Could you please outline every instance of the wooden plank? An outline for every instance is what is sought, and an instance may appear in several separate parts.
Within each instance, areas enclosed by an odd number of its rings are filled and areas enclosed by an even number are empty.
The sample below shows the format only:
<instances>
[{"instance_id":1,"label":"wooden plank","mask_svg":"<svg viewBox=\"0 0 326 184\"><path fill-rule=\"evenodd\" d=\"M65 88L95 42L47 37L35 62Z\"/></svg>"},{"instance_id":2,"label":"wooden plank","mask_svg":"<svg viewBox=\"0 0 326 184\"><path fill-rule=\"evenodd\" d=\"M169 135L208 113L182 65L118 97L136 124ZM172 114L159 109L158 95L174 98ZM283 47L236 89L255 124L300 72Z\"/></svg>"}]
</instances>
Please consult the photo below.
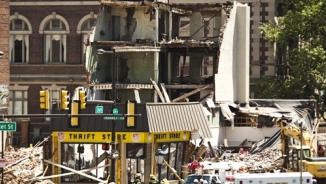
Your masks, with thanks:
<instances>
[{"instance_id":1,"label":"wooden plank","mask_svg":"<svg viewBox=\"0 0 326 184\"><path fill-rule=\"evenodd\" d=\"M163 93L163 94L165 98L166 102L170 103L171 102L166 90L165 85L164 83L160 83Z\"/></svg>"},{"instance_id":2,"label":"wooden plank","mask_svg":"<svg viewBox=\"0 0 326 184\"><path fill-rule=\"evenodd\" d=\"M153 86L160 98L162 102L166 102L165 101L161 92L155 81L150 78L151 82L152 82Z\"/></svg>"},{"instance_id":3,"label":"wooden plank","mask_svg":"<svg viewBox=\"0 0 326 184\"><path fill-rule=\"evenodd\" d=\"M141 103L138 89L134 89L135 99L137 103Z\"/></svg>"},{"instance_id":4,"label":"wooden plank","mask_svg":"<svg viewBox=\"0 0 326 184\"><path fill-rule=\"evenodd\" d=\"M44 162L48 163L61 168L71 171L75 173L86 177L92 179L101 183L108 183L108 181L105 181L97 178L93 176L89 175L77 170L73 169L70 168L59 164L57 164L48 160L44 160Z\"/></svg>"},{"instance_id":5,"label":"wooden plank","mask_svg":"<svg viewBox=\"0 0 326 184\"><path fill-rule=\"evenodd\" d=\"M77 173L73 172L68 172L70 173L65 173L54 175L46 176L42 176L29 179L23 181L26 181L24 182L39 180L49 179L59 177L72 175ZM85 170L80 170L80 172L86 172L97 169L102 168L104 168L111 165L109 164L108 164L101 166L92 168L84 169Z\"/></svg>"},{"instance_id":6,"label":"wooden plank","mask_svg":"<svg viewBox=\"0 0 326 184\"><path fill-rule=\"evenodd\" d=\"M177 98L172 100L172 102L177 102L190 96L201 91L214 85L215 84L211 84L204 86L204 87L196 89Z\"/></svg>"},{"instance_id":7,"label":"wooden plank","mask_svg":"<svg viewBox=\"0 0 326 184\"><path fill-rule=\"evenodd\" d=\"M184 182L183 181L177 173L174 168L170 166L166 160L163 160L166 166L168 166L168 167L173 174L177 177L180 182Z\"/></svg>"}]
</instances>

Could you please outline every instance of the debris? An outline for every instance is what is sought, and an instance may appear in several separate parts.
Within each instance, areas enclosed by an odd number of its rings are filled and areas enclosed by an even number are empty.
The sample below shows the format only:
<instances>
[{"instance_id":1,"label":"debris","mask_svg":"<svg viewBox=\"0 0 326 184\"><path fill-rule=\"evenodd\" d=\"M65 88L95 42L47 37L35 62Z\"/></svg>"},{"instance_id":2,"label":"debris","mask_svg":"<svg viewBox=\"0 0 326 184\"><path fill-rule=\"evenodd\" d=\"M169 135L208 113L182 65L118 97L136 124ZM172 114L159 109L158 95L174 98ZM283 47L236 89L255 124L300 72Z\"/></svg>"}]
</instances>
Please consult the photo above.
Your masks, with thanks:
<instances>
[{"instance_id":1,"label":"debris","mask_svg":"<svg viewBox=\"0 0 326 184\"><path fill-rule=\"evenodd\" d=\"M24 180L31 178L32 178L43 173L43 147L36 147L34 148L21 148L16 150L12 148L8 151L5 152L4 157L6 161L4 169L4 183L9 184L24 183Z\"/></svg>"}]
</instances>

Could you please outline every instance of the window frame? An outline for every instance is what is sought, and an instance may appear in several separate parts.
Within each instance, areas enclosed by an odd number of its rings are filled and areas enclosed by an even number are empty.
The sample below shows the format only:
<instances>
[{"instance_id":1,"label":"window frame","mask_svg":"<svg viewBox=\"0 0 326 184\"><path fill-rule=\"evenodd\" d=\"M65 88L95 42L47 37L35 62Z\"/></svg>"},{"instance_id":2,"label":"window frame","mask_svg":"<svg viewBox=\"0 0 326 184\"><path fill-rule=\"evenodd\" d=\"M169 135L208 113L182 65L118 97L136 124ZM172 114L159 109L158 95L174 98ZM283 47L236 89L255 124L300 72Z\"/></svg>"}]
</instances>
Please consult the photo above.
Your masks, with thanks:
<instances>
[{"instance_id":1,"label":"window frame","mask_svg":"<svg viewBox=\"0 0 326 184\"><path fill-rule=\"evenodd\" d=\"M207 56L203 56L202 60L201 71L201 76L204 77L210 77L214 75L214 56L210 55L205 55ZM205 58L209 58L207 60L208 62L211 61L211 64L210 63L206 64L205 63ZM205 74L205 67L208 68L207 70L207 74ZM210 73L209 75L209 67L211 71L210 70L211 74ZM211 57L211 60L210 59Z\"/></svg>"},{"instance_id":2,"label":"window frame","mask_svg":"<svg viewBox=\"0 0 326 184\"><path fill-rule=\"evenodd\" d=\"M28 92L29 86L21 86L17 84L13 85L8 87L9 91L9 98L10 98L9 102L9 106L8 110L9 114L28 114ZM21 97L16 97L18 96L17 93L20 92L21 92ZM17 101L21 102L21 105L19 106L17 105ZM19 112L16 111L19 110Z\"/></svg>"},{"instance_id":3,"label":"window frame","mask_svg":"<svg viewBox=\"0 0 326 184\"><path fill-rule=\"evenodd\" d=\"M189 55L186 56L186 61L184 67L184 68L186 67L188 67L188 74L185 74L184 70L185 71L183 68L183 78L184 77L189 77L190 75L190 64L191 60ZM183 66L183 57L185 56L179 56L178 67L178 75L176 76L180 77L181 75L181 71L182 69L181 69Z\"/></svg>"},{"instance_id":4,"label":"window frame","mask_svg":"<svg viewBox=\"0 0 326 184\"><path fill-rule=\"evenodd\" d=\"M178 33L179 37L186 38L191 36L191 20L190 16L180 16L179 19L179 24ZM184 25L185 26L181 27L181 22L184 21L189 21L189 23ZM186 35L182 35L181 32L187 32L187 34ZM188 19L189 20L184 20L184 19Z\"/></svg>"},{"instance_id":5,"label":"window frame","mask_svg":"<svg viewBox=\"0 0 326 184\"><path fill-rule=\"evenodd\" d=\"M29 63L29 35L32 34L32 27L30 22L25 16L21 15L17 12L14 13L14 14L9 17L10 26L9 35L10 33L9 40L9 50L10 54L9 55L9 59L11 63L20 64ZM21 42L22 40L21 62L17 62L15 58L16 49L15 48L15 41L16 41L18 37L22 37ZM24 29L10 29L15 27L15 21L17 20L21 20L22 22L22 27L26 26L26 28Z\"/></svg>"},{"instance_id":6,"label":"window frame","mask_svg":"<svg viewBox=\"0 0 326 184\"><path fill-rule=\"evenodd\" d=\"M98 15L93 12L88 13L90 14L84 16L79 22L77 26L77 34L80 34L81 40L82 49L81 52L81 62L84 63L86 62L86 55L85 57L87 46L85 42L86 39L89 39L90 33L92 32L93 28L95 25L98 18ZM88 29L83 29L85 24L86 22L88 25ZM93 25L91 25L90 21L93 20L95 21Z\"/></svg>"},{"instance_id":7,"label":"window frame","mask_svg":"<svg viewBox=\"0 0 326 184\"><path fill-rule=\"evenodd\" d=\"M215 19L216 17L203 16L202 19L202 27L203 25L202 33L202 37L205 38L209 38L214 37L214 30L216 25L215 24ZM205 23L206 21L210 21L209 22L208 26L212 26L211 30L210 28L208 35L207 33L207 36L205 36L205 32L206 28Z\"/></svg>"},{"instance_id":8,"label":"window frame","mask_svg":"<svg viewBox=\"0 0 326 184\"><path fill-rule=\"evenodd\" d=\"M39 28L39 32L40 34L44 34L44 63L57 64L61 64L66 63L67 59L67 36L70 32L69 24L68 23L65 18L57 14L55 13L57 12L52 12L52 14L44 18L41 23ZM58 53L59 51L59 57L58 62L54 62L53 59L55 59L51 56L55 55L52 53L56 51L54 51L53 50L53 38L58 36L60 41L59 46L59 50L57 50ZM47 29L48 24L53 24L53 20L59 20L60 22L59 28L65 28L64 30L56 29L51 30L51 25L50 26L50 30Z\"/></svg>"}]
</instances>

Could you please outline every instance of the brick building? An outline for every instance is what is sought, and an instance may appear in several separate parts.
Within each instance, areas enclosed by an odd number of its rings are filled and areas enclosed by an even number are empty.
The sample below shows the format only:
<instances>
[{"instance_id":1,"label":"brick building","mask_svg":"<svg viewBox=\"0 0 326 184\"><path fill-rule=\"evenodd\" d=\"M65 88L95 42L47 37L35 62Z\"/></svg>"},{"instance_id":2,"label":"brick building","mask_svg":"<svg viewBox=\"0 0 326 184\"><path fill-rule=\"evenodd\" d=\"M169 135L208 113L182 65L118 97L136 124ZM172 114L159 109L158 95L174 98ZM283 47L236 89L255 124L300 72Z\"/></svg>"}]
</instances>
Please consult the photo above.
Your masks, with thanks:
<instances>
[{"instance_id":1,"label":"brick building","mask_svg":"<svg viewBox=\"0 0 326 184\"><path fill-rule=\"evenodd\" d=\"M88 34L97 18L97 13L100 7L99 2L95 0L83 1L26 1L10 0L10 11L7 24L0 24L7 26L7 44L1 43L5 47L2 51L6 53L4 59L10 62L10 102L8 110L9 114L37 114L50 113L58 107L59 95L59 90L63 89L68 90L72 95L76 87L83 86L87 83L87 73L84 68L84 39ZM50 118L31 118L29 119L15 119L18 125L17 131L13 138L13 146L25 146L30 143L34 143L41 139L50 135ZM39 106L39 90L49 89L53 109L46 111L41 110ZM1 14L9 10L1 8Z\"/></svg>"},{"instance_id":2,"label":"brick building","mask_svg":"<svg viewBox=\"0 0 326 184\"><path fill-rule=\"evenodd\" d=\"M8 52L9 38L9 30L8 32L9 26L9 0L2 0L4 1L0 1L0 51L2 52L0 56L0 113L7 113L8 101L8 95L9 75L9 69L8 54L5 54Z\"/></svg>"}]
</instances>

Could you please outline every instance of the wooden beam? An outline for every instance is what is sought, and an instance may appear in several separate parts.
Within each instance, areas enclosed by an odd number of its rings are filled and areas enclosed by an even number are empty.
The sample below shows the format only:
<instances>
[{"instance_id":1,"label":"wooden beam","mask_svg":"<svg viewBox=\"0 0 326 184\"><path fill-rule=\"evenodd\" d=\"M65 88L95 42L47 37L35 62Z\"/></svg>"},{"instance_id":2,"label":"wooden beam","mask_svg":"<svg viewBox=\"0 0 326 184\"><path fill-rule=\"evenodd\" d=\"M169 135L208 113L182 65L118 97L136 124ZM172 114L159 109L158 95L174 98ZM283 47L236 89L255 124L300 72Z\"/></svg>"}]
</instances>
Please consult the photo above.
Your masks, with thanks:
<instances>
[{"instance_id":1,"label":"wooden beam","mask_svg":"<svg viewBox=\"0 0 326 184\"><path fill-rule=\"evenodd\" d=\"M72 175L73 174L77 174L74 172L70 172L68 173L58 174L56 175L44 176L32 178L30 179L24 180L25 182L32 181L41 180L53 178L59 177ZM101 166L87 169L81 170L79 171L81 172L85 172L101 168L103 168L111 165L109 164L108 164Z\"/></svg>"},{"instance_id":2,"label":"wooden beam","mask_svg":"<svg viewBox=\"0 0 326 184\"><path fill-rule=\"evenodd\" d=\"M164 83L160 83L163 93L163 94L165 98L166 102L170 103L171 102L166 90L165 85Z\"/></svg>"},{"instance_id":3,"label":"wooden beam","mask_svg":"<svg viewBox=\"0 0 326 184\"><path fill-rule=\"evenodd\" d=\"M210 84L208 85L207 85L201 88L196 89L177 98L172 100L172 102L177 102L188 97L201 91L210 87L214 85L215 84Z\"/></svg>"},{"instance_id":4,"label":"wooden beam","mask_svg":"<svg viewBox=\"0 0 326 184\"><path fill-rule=\"evenodd\" d=\"M165 102L165 100L160 90L155 81L150 78L150 79L153 84L153 86L160 98L162 102Z\"/></svg>"},{"instance_id":5,"label":"wooden beam","mask_svg":"<svg viewBox=\"0 0 326 184\"><path fill-rule=\"evenodd\" d=\"M93 176L89 175L77 170L73 169L70 168L59 164L57 164L48 160L44 160L44 162L48 163L61 168L71 171L75 173L86 177L92 179L101 183L108 183L108 181L105 181L97 178Z\"/></svg>"}]
</instances>

